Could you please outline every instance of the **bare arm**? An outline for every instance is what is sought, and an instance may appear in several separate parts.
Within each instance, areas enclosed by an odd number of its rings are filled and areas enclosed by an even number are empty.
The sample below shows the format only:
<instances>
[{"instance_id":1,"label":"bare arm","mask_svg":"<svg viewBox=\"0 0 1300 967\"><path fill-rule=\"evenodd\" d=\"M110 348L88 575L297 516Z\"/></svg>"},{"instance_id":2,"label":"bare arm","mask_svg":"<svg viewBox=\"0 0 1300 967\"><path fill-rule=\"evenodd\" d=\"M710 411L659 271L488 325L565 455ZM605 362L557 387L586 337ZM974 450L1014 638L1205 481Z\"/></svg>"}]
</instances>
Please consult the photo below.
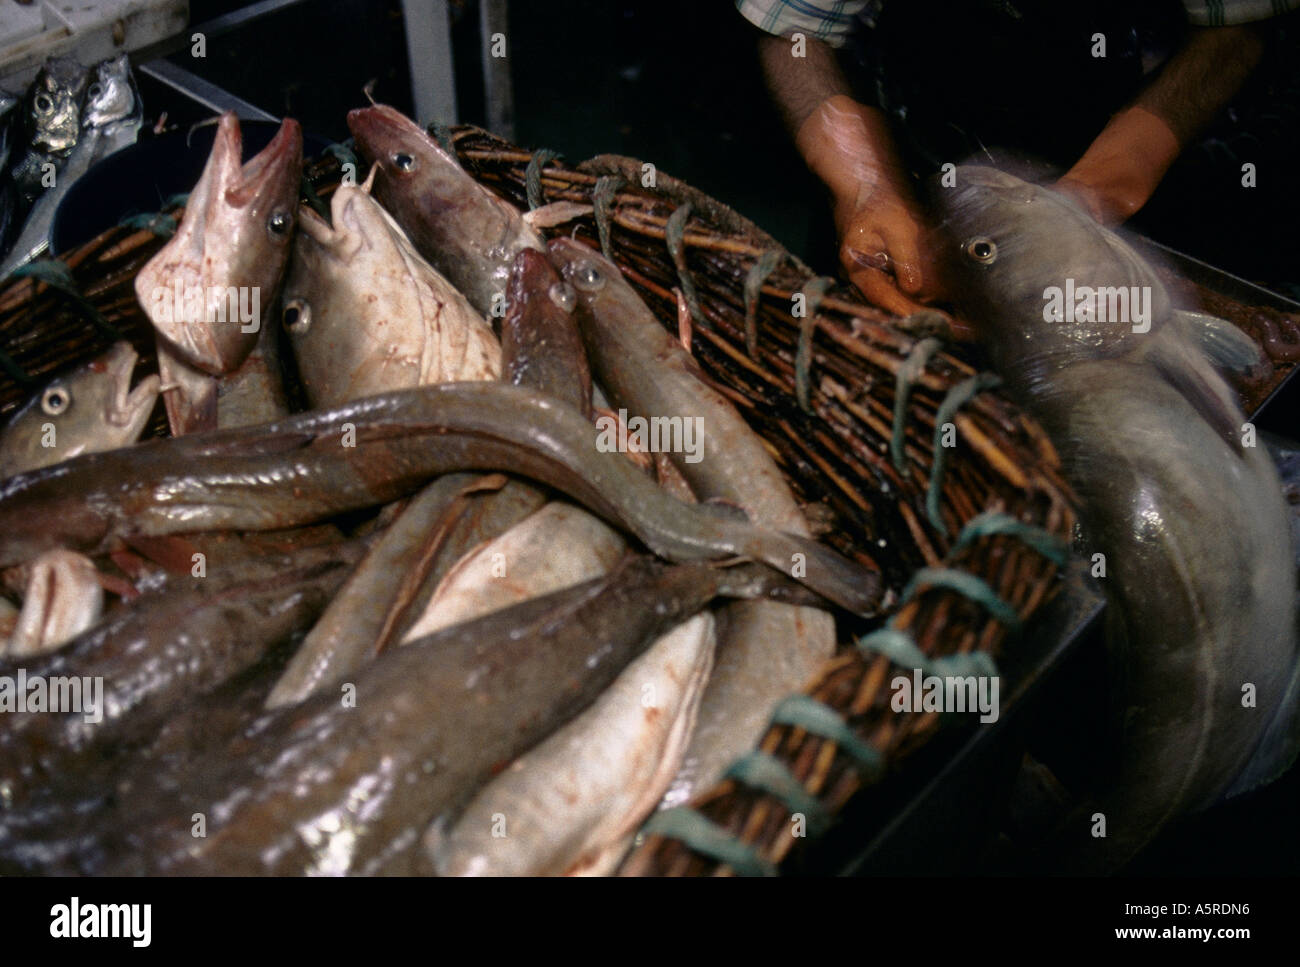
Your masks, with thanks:
<instances>
[{"instance_id":1,"label":"bare arm","mask_svg":"<svg viewBox=\"0 0 1300 967\"><path fill-rule=\"evenodd\" d=\"M1126 220L1147 202L1182 149L1216 116L1243 85L1262 57L1265 42L1256 24L1227 27L1194 28L1185 43L1129 107L1115 115L1072 169L1061 180L1061 186L1081 199L1101 221L1112 224Z\"/></svg>"}]
</instances>

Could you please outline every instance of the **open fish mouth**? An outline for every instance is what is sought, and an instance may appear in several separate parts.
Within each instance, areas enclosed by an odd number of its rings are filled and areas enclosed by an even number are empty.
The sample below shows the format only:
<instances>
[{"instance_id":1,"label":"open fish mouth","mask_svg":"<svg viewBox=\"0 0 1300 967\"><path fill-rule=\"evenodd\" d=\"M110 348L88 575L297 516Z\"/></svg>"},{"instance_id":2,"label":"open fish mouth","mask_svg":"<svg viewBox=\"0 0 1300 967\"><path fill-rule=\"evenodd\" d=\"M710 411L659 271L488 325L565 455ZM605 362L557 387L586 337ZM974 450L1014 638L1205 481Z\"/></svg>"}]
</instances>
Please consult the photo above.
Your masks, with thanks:
<instances>
[{"instance_id":1,"label":"open fish mouth","mask_svg":"<svg viewBox=\"0 0 1300 967\"><path fill-rule=\"evenodd\" d=\"M282 122L277 134L267 146L244 165L225 192L225 202L234 207L243 207L250 204L261 205L282 193L287 179L294 173L296 159L301 157L303 142L301 128L297 121L286 117ZM233 126L235 163L241 157L242 143L237 122Z\"/></svg>"},{"instance_id":2,"label":"open fish mouth","mask_svg":"<svg viewBox=\"0 0 1300 967\"><path fill-rule=\"evenodd\" d=\"M106 375L113 389L107 398L103 419L110 426L126 428L143 419L152 408L158 393L159 381L157 376L147 376L132 390L131 379L138 355L130 345L124 342L113 346L104 362Z\"/></svg>"}]
</instances>

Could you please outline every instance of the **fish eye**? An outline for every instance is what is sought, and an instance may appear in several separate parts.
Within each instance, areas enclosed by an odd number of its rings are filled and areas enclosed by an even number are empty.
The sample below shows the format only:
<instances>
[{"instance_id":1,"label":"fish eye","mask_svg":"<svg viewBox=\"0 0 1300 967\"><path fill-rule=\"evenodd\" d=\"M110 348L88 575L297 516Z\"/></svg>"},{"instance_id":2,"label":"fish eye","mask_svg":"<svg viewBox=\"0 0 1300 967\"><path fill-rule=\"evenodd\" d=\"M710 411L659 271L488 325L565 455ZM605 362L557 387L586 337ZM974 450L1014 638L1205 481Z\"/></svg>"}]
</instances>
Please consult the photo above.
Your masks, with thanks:
<instances>
[{"instance_id":1,"label":"fish eye","mask_svg":"<svg viewBox=\"0 0 1300 967\"><path fill-rule=\"evenodd\" d=\"M99 99L103 92L103 90L100 84L96 82L89 87L87 93L87 97L89 101L94 101Z\"/></svg>"},{"instance_id":2,"label":"fish eye","mask_svg":"<svg viewBox=\"0 0 1300 967\"><path fill-rule=\"evenodd\" d=\"M990 265L994 263L997 257L997 245L992 239L985 237L978 237L968 241L964 247L965 253L977 262L986 265Z\"/></svg>"},{"instance_id":3,"label":"fish eye","mask_svg":"<svg viewBox=\"0 0 1300 967\"><path fill-rule=\"evenodd\" d=\"M605 285L605 279L599 267L595 262L589 260L581 263L577 266L573 274L574 284L578 289L587 292L596 292Z\"/></svg>"},{"instance_id":4,"label":"fish eye","mask_svg":"<svg viewBox=\"0 0 1300 967\"><path fill-rule=\"evenodd\" d=\"M306 301L301 299L294 299L287 302L283 310L282 321L284 326L291 334L298 335L304 334L310 326L311 320L310 308Z\"/></svg>"},{"instance_id":5,"label":"fish eye","mask_svg":"<svg viewBox=\"0 0 1300 967\"><path fill-rule=\"evenodd\" d=\"M37 111L43 114L50 113L53 108L53 102L49 95L42 93L38 93L34 99L34 105Z\"/></svg>"},{"instance_id":6,"label":"fish eye","mask_svg":"<svg viewBox=\"0 0 1300 967\"><path fill-rule=\"evenodd\" d=\"M268 230L272 236L283 237L287 235L291 226L291 220L288 214L283 211L275 211L269 218L267 224Z\"/></svg>"},{"instance_id":7,"label":"fish eye","mask_svg":"<svg viewBox=\"0 0 1300 967\"><path fill-rule=\"evenodd\" d=\"M71 395L64 387L49 387L44 392L41 399L41 408L48 415L57 416L66 411L71 402Z\"/></svg>"},{"instance_id":8,"label":"fish eye","mask_svg":"<svg viewBox=\"0 0 1300 967\"><path fill-rule=\"evenodd\" d=\"M566 312L572 312L576 304L576 294L571 286L563 282L557 282L548 288L548 296L552 302Z\"/></svg>"},{"instance_id":9,"label":"fish eye","mask_svg":"<svg viewBox=\"0 0 1300 967\"><path fill-rule=\"evenodd\" d=\"M414 171L416 167L416 159L411 155L404 152L398 152L392 155L392 160L394 164L400 171L408 173Z\"/></svg>"}]
</instances>

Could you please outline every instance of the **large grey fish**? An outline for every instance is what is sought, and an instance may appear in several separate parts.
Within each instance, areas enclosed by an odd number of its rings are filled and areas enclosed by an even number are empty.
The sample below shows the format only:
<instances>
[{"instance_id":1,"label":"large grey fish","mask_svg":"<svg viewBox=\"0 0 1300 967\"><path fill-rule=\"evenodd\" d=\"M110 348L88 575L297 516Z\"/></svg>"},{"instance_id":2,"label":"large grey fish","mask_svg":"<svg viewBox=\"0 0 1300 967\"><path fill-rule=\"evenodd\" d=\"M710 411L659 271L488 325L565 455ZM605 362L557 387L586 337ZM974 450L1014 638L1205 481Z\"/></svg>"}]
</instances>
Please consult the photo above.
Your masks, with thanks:
<instances>
[{"instance_id":1,"label":"large grey fish","mask_svg":"<svg viewBox=\"0 0 1300 967\"><path fill-rule=\"evenodd\" d=\"M512 760L590 704L651 641L702 608L713 596L766 594L788 589L789 581L761 567L716 568L705 565L666 566L641 558L632 558L610 575L449 628L405 647L388 650L358 673L351 690L316 695L303 703L270 712L227 747L190 763L181 776L152 776L153 765L145 763L132 791L114 803L111 814L87 816L95 841L77 859L82 872L118 873L328 874L424 871L418 836L437 817L456 810L503 763ZM192 836L193 814L206 816L206 837Z\"/></svg>"},{"instance_id":2,"label":"large grey fish","mask_svg":"<svg viewBox=\"0 0 1300 967\"><path fill-rule=\"evenodd\" d=\"M68 375L56 378L15 413L0 433L0 479L53 464L81 454L130 445L138 439L153 409L159 390L158 376L145 376L133 390L130 385L137 355L128 342L118 342L107 352Z\"/></svg>"},{"instance_id":3,"label":"large grey fish","mask_svg":"<svg viewBox=\"0 0 1300 967\"><path fill-rule=\"evenodd\" d=\"M507 310L501 326L503 356L507 362L504 378L511 383L542 389L570 402L587 417L592 411L592 382L589 364L580 336L576 315L577 299L572 286L563 281L542 252L525 248L516 257L511 274Z\"/></svg>"},{"instance_id":4,"label":"large grey fish","mask_svg":"<svg viewBox=\"0 0 1300 967\"><path fill-rule=\"evenodd\" d=\"M231 372L250 354L274 304L287 261L296 218L302 166L302 136L298 122L286 118L269 146L241 166L241 136L237 116L229 112L221 116L214 144L201 178L191 192L177 233L137 274L134 285L137 296L157 331L183 363L213 375Z\"/></svg>"},{"instance_id":5,"label":"large grey fish","mask_svg":"<svg viewBox=\"0 0 1300 967\"><path fill-rule=\"evenodd\" d=\"M360 553L359 542L336 542L245 562L234 574L188 579L143 596L57 650L41 656L8 656L0 664L0 676L16 682L20 668L28 681L70 678L103 682L98 708L90 709L90 696L83 696L83 709L9 710L0 740L0 783L9 798L34 788L95 748L148 730L190 698L210 690L256 663L271 646L310 626Z\"/></svg>"},{"instance_id":6,"label":"large grey fish","mask_svg":"<svg viewBox=\"0 0 1300 967\"><path fill-rule=\"evenodd\" d=\"M1116 233L1101 227L1067 198L992 168L958 167L956 187L937 190L961 273L963 300L1005 379L1048 430L1081 502L1087 549L1105 554L1109 631L1121 717L1118 771L1100 809L1107 817L1106 839L1092 839L1086 822L1075 831L1079 869L1113 868L1181 813L1211 804L1257 754L1285 763L1296 749L1259 747L1269 722L1295 715L1284 694L1296 659L1294 568L1285 537L1288 526L1278 477L1262 447L1241 445L1244 417L1223 380L1201 352L1207 347L1227 361L1235 352L1232 328L1179 318L1155 272ZM1062 294L1072 290L1075 305L1062 304Z\"/></svg>"},{"instance_id":7,"label":"large grey fish","mask_svg":"<svg viewBox=\"0 0 1300 967\"><path fill-rule=\"evenodd\" d=\"M689 505L660 490L619 453L602 451L597 430L568 404L524 388L490 381L436 385L367 398L336 409L304 413L273 424L143 443L129 450L90 455L0 482L0 567L20 563L55 545L91 552L112 547L121 537L221 530L275 529L320 520L342 511L390 502L438 474L469 469L509 471L552 485L600 516L633 532L657 555L684 562L738 556L768 564L856 614L875 614L882 593L879 575L804 536L759 527L715 507Z\"/></svg>"},{"instance_id":8,"label":"large grey fish","mask_svg":"<svg viewBox=\"0 0 1300 967\"><path fill-rule=\"evenodd\" d=\"M658 320L610 261L582 244L561 237L550 243L550 252L587 311L579 314L580 329L597 378L608 395L634 416L680 426L683 431L694 428L698 436L691 447L674 447L667 455L700 500L722 500L741 507L755 523L787 533L808 535L808 526L788 486L762 442L728 400L702 380L696 362ZM799 608L768 601L745 601L729 604L719 619L717 655L682 771L669 795L674 804L717 782L731 761L750 749L762 734L777 701L800 689L835 649L835 632L833 616L817 609Z\"/></svg>"},{"instance_id":9,"label":"large grey fish","mask_svg":"<svg viewBox=\"0 0 1300 967\"><path fill-rule=\"evenodd\" d=\"M375 186L376 197L403 227L419 252L460 291L481 314L497 314L504 307L512 263L522 248L545 250L542 238L514 207L473 180L460 165L414 122L389 106L376 105L351 111L346 119L358 149L368 162L378 164Z\"/></svg>"},{"instance_id":10,"label":"large grey fish","mask_svg":"<svg viewBox=\"0 0 1300 967\"><path fill-rule=\"evenodd\" d=\"M35 203L18 238L0 270L0 278L4 278L15 268L37 257L48 248L55 212L70 187L93 165L114 152L135 142L143 114L126 53L95 65L81 112L81 132L65 163L61 166L54 186L46 190Z\"/></svg>"},{"instance_id":11,"label":"large grey fish","mask_svg":"<svg viewBox=\"0 0 1300 967\"><path fill-rule=\"evenodd\" d=\"M304 206L285 288L283 319L307 396L314 407L332 406L365 396L432 383L497 378L500 373L500 347L490 327L460 293L416 252L400 227L363 187L340 185L331 199L332 225Z\"/></svg>"}]
</instances>

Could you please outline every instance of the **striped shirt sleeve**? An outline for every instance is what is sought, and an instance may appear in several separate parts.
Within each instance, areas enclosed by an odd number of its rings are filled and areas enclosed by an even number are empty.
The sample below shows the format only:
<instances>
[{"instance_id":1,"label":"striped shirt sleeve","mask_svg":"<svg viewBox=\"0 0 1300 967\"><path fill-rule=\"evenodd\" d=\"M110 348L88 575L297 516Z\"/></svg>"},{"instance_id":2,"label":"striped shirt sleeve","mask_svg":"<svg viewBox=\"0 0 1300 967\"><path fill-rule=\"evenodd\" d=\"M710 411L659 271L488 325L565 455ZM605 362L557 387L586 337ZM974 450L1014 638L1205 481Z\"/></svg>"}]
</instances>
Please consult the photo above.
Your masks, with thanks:
<instances>
[{"instance_id":1,"label":"striped shirt sleeve","mask_svg":"<svg viewBox=\"0 0 1300 967\"><path fill-rule=\"evenodd\" d=\"M780 36L786 36L799 32L837 48L845 47L860 15L874 0L736 0L736 5L741 14L754 25L769 33Z\"/></svg>"},{"instance_id":2,"label":"striped shirt sleeve","mask_svg":"<svg viewBox=\"0 0 1300 967\"><path fill-rule=\"evenodd\" d=\"M1197 26L1222 26L1242 24L1266 19L1283 14L1300 7L1300 0L1182 0L1190 23Z\"/></svg>"}]
</instances>

